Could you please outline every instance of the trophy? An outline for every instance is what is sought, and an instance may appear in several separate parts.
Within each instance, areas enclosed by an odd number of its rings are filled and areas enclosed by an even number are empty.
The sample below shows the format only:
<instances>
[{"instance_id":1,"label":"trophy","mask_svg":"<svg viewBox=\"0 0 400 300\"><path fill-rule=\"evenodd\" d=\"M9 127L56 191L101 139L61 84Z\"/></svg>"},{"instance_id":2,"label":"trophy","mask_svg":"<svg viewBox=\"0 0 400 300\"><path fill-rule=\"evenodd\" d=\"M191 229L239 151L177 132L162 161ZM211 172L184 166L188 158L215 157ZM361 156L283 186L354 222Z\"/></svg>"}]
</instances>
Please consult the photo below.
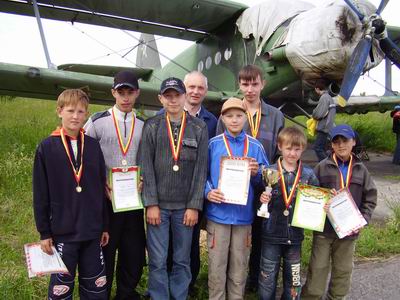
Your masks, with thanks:
<instances>
[{"instance_id":1,"label":"trophy","mask_svg":"<svg viewBox=\"0 0 400 300\"><path fill-rule=\"evenodd\" d=\"M279 173L276 169L267 168L263 166L262 169L262 177L267 186L266 185L265 191L270 194L272 190L272 185L278 184L277 183L279 179ZM257 213L258 216L266 218L269 218L268 205L268 203L262 203L262 204L258 210Z\"/></svg>"}]
</instances>

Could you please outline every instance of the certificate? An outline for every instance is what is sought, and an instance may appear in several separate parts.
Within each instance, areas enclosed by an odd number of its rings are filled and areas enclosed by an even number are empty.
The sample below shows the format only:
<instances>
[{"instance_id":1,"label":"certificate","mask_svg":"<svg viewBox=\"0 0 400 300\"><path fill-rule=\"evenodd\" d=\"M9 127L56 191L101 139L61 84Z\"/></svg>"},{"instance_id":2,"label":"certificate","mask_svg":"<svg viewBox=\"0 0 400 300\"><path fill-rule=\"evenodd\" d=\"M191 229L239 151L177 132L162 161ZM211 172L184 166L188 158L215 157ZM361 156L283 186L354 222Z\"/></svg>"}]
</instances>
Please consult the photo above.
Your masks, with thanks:
<instances>
[{"instance_id":1,"label":"certificate","mask_svg":"<svg viewBox=\"0 0 400 300\"><path fill-rule=\"evenodd\" d=\"M331 200L329 210L327 215L333 227L337 234L340 239L345 237L349 235L354 231L364 227L367 223L366 221L360 212L352 197L352 196L347 187L340 190Z\"/></svg>"},{"instance_id":2,"label":"certificate","mask_svg":"<svg viewBox=\"0 0 400 300\"><path fill-rule=\"evenodd\" d=\"M297 188L297 193L294 212L292 222L292 226L308 229L321 232L324 230L324 226L326 218L326 213L323 208L326 203L330 197L330 190L318 187L303 184L299 184Z\"/></svg>"},{"instance_id":3,"label":"certificate","mask_svg":"<svg viewBox=\"0 0 400 300\"><path fill-rule=\"evenodd\" d=\"M28 270L28 274L29 278L45 275L45 274L62 273L68 274L69 273L59 254L56 250L54 246L52 246L53 254L49 255L42 251L39 243L30 243L24 245L24 249L27 266Z\"/></svg>"},{"instance_id":4,"label":"certificate","mask_svg":"<svg viewBox=\"0 0 400 300\"><path fill-rule=\"evenodd\" d=\"M123 168L112 168L110 171L110 182L112 189L112 203L114 212L118 212L139 209L143 208L141 200L138 189L139 179L139 167L135 166Z\"/></svg>"},{"instance_id":5,"label":"certificate","mask_svg":"<svg viewBox=\"0 0 400 300\"><path fill-rule=\"evenodd\" d=\"M250 173L249 166L251 159L246 157L229 157L225 156L221 158L220 167L220 173L218 187L224 195L225 199L224 203L243 205L247 204L248 195L250 180Z\"/></svg>"}]
</instances>

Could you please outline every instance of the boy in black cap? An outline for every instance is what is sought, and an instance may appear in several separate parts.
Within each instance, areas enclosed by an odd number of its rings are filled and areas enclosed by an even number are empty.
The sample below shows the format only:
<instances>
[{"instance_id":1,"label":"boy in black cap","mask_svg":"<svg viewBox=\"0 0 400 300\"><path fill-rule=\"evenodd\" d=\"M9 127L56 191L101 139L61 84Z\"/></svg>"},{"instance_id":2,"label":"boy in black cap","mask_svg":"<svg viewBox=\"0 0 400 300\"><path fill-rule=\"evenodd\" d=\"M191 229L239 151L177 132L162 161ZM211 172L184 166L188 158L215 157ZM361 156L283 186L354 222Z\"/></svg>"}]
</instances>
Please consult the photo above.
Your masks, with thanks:
<instances>
[{"instance_id":1,"label":"boy in black cap","mask_svg":"<svg viewBox=\"0 0 400 300\"><path fill-rule=\"evenodd\" d=\"M179 79L171 77L163 81L161 85L159 99L165 109L165 114L161 114L147 120L144 124L140 156L143 178L143 201L146 208L147 232L147 246L149 258L149 272L148 291L152 299L186 299L191 278L190 263L190 252L193 226L198 222L198 212L203 206L203 194L207 168L207 150L208 134L206 124L201 120L184 112L186 92L183 82ZM168 274L166 264L169 240L169 232L170 226L172 231L173 259L172 272Z\"/></svg>"},{"instance_id":2,"label":"boy in black cap","mask_svg":"<svg viewBox=\"0 0 400 300\"><path fill-rule=\"evenodd\" d=\"M133 109L136 100L140 93L138 81L134 73L130 71L121 71L115 75L114 82L111 91L116 103L113 107L105 111L94 114L85 125L86 134L98 140L103 151L108 175L112 168L125 168L138 165L137 160L137 155L144 122L137 118ZM116 251L118 250L118 256L116 272L116 299L140 299L140 295L134 290L140 280L145 260L145 238L143 214L143 209L118 212L114 212L111 201L108 201L108 211L110 218L110 242L104 249L104 254L106 265L108 294L110 298L114 271Z\"/></svg>"},{"instance_id":3,"label":"boy in black cap","mask_svg":"<svg viewBox=\"0 0 400 300\"><path fill-rule=\"evenodd\" d=\"M350 288L353 265L353 257L356 240L360 231L358 230L340 240L327 218L323 232L314 232L311 258L308 271L306 284L301 295L301 299L320 299L325 294L326 282L331 268L331 274L327 294L327 299L344 299ZM323 160L315 167L314 172L318 179L321 187L338 190L347 187L360 211L368 223L370 219L377 202L377 189L368 171L364 165L356 156L352 154L352 149L355 144L355 133L349 125L342 124L335 127L330 131L333 152L330 156Z\"/></svg>"}]
</instances>

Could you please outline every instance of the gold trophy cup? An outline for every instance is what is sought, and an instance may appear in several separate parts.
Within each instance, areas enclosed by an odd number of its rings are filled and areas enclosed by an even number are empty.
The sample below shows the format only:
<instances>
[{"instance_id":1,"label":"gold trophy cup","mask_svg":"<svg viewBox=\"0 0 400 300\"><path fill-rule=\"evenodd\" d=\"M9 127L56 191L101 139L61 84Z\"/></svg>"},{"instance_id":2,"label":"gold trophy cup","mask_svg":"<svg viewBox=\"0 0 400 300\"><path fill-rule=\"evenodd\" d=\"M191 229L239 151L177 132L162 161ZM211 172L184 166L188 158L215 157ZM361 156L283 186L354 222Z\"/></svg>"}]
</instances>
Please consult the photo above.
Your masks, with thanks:
<instances>
[{"instance_id":1,"label":"gold trophy cup","mask_svg":"<svg viewBox=\"0 0 400 300\"><path fill-rule=\"evenodd\" d=\"M278 183L279 177L279 173L276 169L267 168L263 166L262 169L262 177L267 186L266 185L265 191L270 194L272 190L272 186ZM266 218L269 218L268 205L267 203L263 203L258 210L257 213L258 216Z\"/></svg>"}]
</instances>

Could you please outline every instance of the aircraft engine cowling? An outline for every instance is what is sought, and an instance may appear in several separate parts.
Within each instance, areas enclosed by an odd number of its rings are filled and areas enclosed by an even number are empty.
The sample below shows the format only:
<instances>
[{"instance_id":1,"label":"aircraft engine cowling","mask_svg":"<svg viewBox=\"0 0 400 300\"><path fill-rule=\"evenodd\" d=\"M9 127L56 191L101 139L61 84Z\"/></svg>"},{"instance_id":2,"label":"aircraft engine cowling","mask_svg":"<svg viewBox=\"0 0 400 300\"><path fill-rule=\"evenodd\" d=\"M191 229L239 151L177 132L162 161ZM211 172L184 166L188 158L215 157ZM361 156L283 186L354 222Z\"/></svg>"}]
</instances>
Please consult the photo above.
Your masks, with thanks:
<instances>
[{"instance_id":1,"label":"aircraft engine cowling","mask_svg":"<svg viewBox=\"0 0 400 300\"><path fill-rule=\"evenodd\" d=\"M300 14L293 19L290 24L288 33L283 44L286 44L286 56L292 66L302 78L311 85L318 78L324 77L337 82L341 82L347 63L357 44L363 36L363 31L362 24L354 13L343 0L334 0L329 2L324 6L314 8ZM378 46L378 42L374 40L372 49L364 67L364 72L378 65L385 56ZM366 1L357 1L358 9L366 15L370 15L376 11L376 8L370 3Z\"/></svg>"}]
</instances>

